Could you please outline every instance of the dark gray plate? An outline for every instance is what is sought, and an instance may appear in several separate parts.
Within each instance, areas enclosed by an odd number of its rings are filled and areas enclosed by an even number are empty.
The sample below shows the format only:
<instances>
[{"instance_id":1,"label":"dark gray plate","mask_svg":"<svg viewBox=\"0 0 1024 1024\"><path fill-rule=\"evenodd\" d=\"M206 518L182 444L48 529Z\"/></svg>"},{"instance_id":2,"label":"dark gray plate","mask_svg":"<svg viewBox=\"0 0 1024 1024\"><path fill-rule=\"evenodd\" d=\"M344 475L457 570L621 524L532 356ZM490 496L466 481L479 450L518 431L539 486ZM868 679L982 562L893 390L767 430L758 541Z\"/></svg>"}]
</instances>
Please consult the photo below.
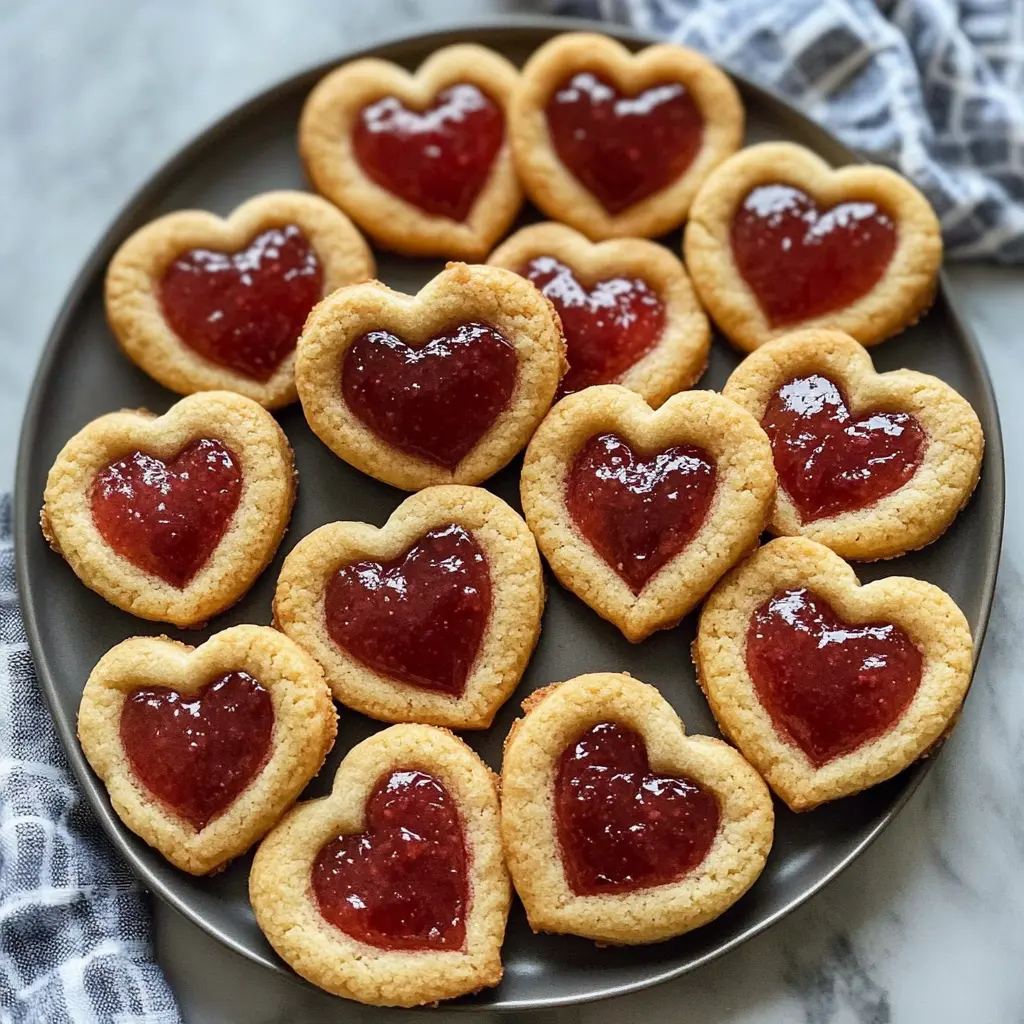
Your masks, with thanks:
<instances>
[{"instance_id":1,"label":"dark gray plate","mask_svg":"<svg viewBox=\"0 0 1024 1024\"><path fill-rule=\"evenodd\" d=\"M256 927L246 896L247 856L213 879L196 879L178 872L124 827L111 810L105 790L89 770L75 738L76 711L85 678L104 651L128 636L166 631L117 610L78 583L63 560L47 548L38 530L38 511L48 468L64 442L90 419L120 407L145 407L162 413L176 400L120 355L103 320L102 278L112 251L131 231L157 215L187 206L225 213L255 192L304 184L295 148L296 119L305 96L326 66L298 76L260 95L207 131L163 169L130 203L89 259L56 322L34 385L21 440L16 512L18 579L32 651L69 759L90 802L112 839L147 886L229 947L275 970L287 971ZM779 807L775 845L762 878L741 902L715 922L685 937L650 947L602 950L579 938L531 935L520 906L513 907L505 948L506 977L500 987L453 1005L507 1009L549 1006L588 1000L645 987L695 968L773 923L824 885L864 849L890 821L927 770L927 762L868 792L798 817ZM982 358L943 290L930 314L917 326L873 351L881 370L907 366L941 376L974 403L988 438L985 471L973 500L944 538L921 553L859 571L863 579L894 574L916 575L946 588L962 607L979 642L987 623L998 561L1003 512L1003 461L995 401ZM552 580L542 639L522 684L487 734L467 737L494 767L499 766L502 741L524 695L536 688L589 670L625 670L660 687L693 733L716 733L715 724L695 683L689 654L694 618L635 647ZM270 622L272 592L282 556L298 539L328 521L352 519L382 524L404 495L351 469L316 441L296 405L279 416L295 449L301 485L291 528L278 558L243 601L201 632L168 632L194 644L230 624ZM474 39L519 61L567 23L534 18L421 36L366 51L413 68L439 46ZM779 100L740 80L749 116L749 140L786 137L810 147L835 164L851 162L853 154ZM308 795L323 794L343 753L381 725L342 708L339 738L322 775L309 786ZM380 252L380 277L402 291L413 291L441 268L441 261L411 261ZM718 339L700 387L720 389L738 356ZM488 485L518 509L517 463ZM648 41L620 32L619 36L634 48Z\"/></svg>"}]
</instances>

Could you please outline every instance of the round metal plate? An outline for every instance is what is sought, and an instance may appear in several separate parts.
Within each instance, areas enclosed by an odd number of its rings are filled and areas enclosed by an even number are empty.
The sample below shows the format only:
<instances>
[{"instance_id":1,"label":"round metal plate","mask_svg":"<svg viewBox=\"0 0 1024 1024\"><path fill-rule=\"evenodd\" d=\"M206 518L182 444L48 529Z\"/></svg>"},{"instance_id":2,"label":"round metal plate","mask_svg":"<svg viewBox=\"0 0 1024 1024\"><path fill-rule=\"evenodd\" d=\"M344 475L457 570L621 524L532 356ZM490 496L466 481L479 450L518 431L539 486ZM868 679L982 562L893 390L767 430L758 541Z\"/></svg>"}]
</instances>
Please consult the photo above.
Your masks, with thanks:
<instances>
[{"instance_id":1,"label":"round metal plate","mask_svg":"<svg viewBox=\"0 0 1024 1024\"><path fill-rule=\"evenodd\" d=\"M125 828L110 808L106 792L87 766L75 737L76 712L84 681L103 652L127 636L167 632L194 645L231 623L269 623L273 588L282 557L297 540L324 523L342 518L382 524L404 495L359 473L334 457L310 432L297 405L279 416L295 450L301 485L292 524L281 553L245 599L202 631L181 632L138 620L114 608L78 583L64 561L47 547L38 529L38 513L47 470L64 442L93 417L124 406L163 412L176 400L121 356L104 321L102 286L105 267L116 246L142 223L171 210L195 206L224 214L257 191L305 187L295 143L297 118L306 93L328 68L320 67L286 81L253 99L204 133L159 172L131 202L89 258L54 327L33 388L21 439L16 511L18 580L32 652L68 757L93 808L119 850L147 886L223 943L272 969L287 972L255 925L246 894L248 856L213 878L197 879L178 872ZM867 846L894 816L928 768L926 762L867 792L798 817L779 806L775 844L764 874L749 894L713 924L672 941L647 947L603 949L579 938L531 935L519 904L513 907L504 950L506 973L501 986L448 1006L517 1009L560 1005L629 992L689 971L765 928L820 889ZM963 608L979 643L987 623L999 554L1003 512L1003 455L994 396L980 355L943 288L932 311L912 329L872 351L880 370L909 366L942 377L974 403L987 436L986 465L978 491L946 536L924 551L881 565L859 567L861 579L897 574L922 577L946 589ZM487 734L466 737L494 767L499 767L502 742L524 696L535 688L588 671L624 670L659 687L693 733L716 733L710 711L695 684L689 650L695 617L635 647L552 580L541 642L521 685ZM568 23L536 17L418 36L339 58L373 55L413 68L438 47L472 39L519 61ZM835 165L853 161L853 154L781 101L739 79L748 114L748 142L783 137L812 148ZM343 753L381 725L342 708L338 741L320 777L309 786L308 795L323 794ZM378 252L380 278L402 291L413 291L441 268L442 261L411 260ZM700 387L720 389L739 357L718 338ZM518 509L518 462L487 484ZM624 32L613 32L633 49L650 41Z\"/></svg>"}]
</instances>

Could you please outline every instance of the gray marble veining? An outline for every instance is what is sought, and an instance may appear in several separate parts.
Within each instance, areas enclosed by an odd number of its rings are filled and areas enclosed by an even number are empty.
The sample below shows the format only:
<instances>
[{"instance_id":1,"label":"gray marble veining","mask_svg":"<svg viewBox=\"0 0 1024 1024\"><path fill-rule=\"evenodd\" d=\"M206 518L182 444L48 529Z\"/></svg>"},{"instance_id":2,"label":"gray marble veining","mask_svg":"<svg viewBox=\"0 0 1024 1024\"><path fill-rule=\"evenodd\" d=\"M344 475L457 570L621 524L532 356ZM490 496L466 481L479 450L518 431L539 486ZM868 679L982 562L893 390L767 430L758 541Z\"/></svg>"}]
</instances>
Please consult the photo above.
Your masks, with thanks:
<instances>
[{"instance_id":1,"label":"gray marble veining","mask_svg":"<svg viewBox=\"0 0 1024 1024\"><path fill-rule=\"evenodd\" d=\"M985 350L999 397L1006 443L1008 509L1003 563L990 632L963 718L934 769L898 820L841 878L773 929L693 975L648 992L588 1007L528 1016L539 1024L584 1024L687 1020L734 1024L944 1024L1003 1024L1024 1019L1024 771L1024 567L1024 481L1019 453L1024 442L1024 407L1019 394L1024 375L1024 272L967 266L953 268L953 288ZM453 21L530 5L508 0L289 0L179 0L174 5L111 0L72 4L49 0L9 0L0 7L0 192L5 198L4 230L0 236L0 490L12 482L15 437L39 347L81 260L128 195L195 131L262 86L337 52L430 22ZM371 1012L298 988L231 954L172 912L158 907L157 950L190 1022L379 1021L437 1020L437 1014Z\"/></svg>"}]
</instances>

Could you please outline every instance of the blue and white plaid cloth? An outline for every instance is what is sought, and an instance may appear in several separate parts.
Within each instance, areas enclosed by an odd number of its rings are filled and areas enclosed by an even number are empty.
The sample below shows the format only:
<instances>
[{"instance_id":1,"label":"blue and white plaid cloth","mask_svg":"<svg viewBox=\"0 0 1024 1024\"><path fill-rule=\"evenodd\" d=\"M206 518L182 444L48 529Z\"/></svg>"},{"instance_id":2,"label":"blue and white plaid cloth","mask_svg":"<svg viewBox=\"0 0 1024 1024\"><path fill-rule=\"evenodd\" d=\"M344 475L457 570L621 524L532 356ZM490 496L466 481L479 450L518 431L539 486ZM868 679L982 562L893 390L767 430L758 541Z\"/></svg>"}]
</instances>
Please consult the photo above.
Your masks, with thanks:
<instances>
[{"instance_id":1,"label":"blue and white plaid cloth","mask_svg":"<svg viewBox=\"0 0 1024 1024\"><path fill-rule=\"evenodd\" d=\"M49 718L29 654L15 590L10 499L0 496L0 1020L5 1024L136 1024L179 1024L180 1019L172 993L152 957L148 898L106 840L73 780Z\"/></svg>"},{"instance_id":2,"label":"blue and white plaid cloth","mask_svg":"<svg viewBox=\"0 0 1024 1024\"><path fill-rule=\"evenodd\" d=\"M948 251L954 256L1024 263L1024 0L845 0L558 0L561 11L620 21L706 52L720 63L776 90L866 156L900 169L926 192L941 216ZM5 1024L57 1024L94 1022L176 1024L180 1019L168 986L152 958L147 899L104 839L70 776L39 691L20 618L14 586L9 500L0 499L0 1020Z\"/></svg>"},{"instance_id":3,"label":"blue and white plaid cloth","mask_svg":"<svg viewBox=\"0 0 1024 1024\"><path fill-rule=\"evenodd\" d=\"M941 219L948 255L958 258L989 258L1009 263L1024 263L1024 0L839 0L556 0L552 5L558 12L616 21L700 50L725 66L779 93L869 159L892 166L914 181L927 195Z\"/></svg>"}]
</instances>

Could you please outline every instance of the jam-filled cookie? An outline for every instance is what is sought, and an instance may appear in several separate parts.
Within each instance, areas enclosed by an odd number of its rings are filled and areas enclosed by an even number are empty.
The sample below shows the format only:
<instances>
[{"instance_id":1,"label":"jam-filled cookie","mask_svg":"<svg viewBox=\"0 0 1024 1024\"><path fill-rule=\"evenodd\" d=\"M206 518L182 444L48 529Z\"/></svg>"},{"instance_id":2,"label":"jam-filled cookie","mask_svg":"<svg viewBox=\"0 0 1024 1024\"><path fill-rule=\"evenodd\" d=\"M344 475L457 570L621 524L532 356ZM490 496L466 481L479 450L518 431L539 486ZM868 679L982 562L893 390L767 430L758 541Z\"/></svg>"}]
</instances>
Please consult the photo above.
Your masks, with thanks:
<instances>
[{"instance_id":1,"label":"jam-filled cookie","mask_svg":"<svg viewBox=\"0 0 1024 1024\"><path fill-rule=\"evenodd\" d=\"M719 583L703 607L693 651L699 681L723 734L733 741L779 796L795 811L807 810L829 800L851 795L892 777L925 754L954 726L972 674L972 639L964 615L949 596L933 584L910 578L888 577L860 586L852 568L825 546L801 537L784 537L766 544Z\"/></svg>"},{"instance_id":2,"label":"jam-filled cookie","mask_svg":"<svg viewBox=\"0 0 1024 1024\"><path fill-rule=\"evenodd\" d=\"M738 752L717 738L686 735L683 723L657 690L624 674L594 673L554 685L532 695L523 705L526 715L515 722L506 742L501 783L503 840L509 869L533 931L578 934L601 943L623 945L662 941L708 923L737 901L759 877L773 840L774 814L768 787Z\"/></svg>"},{"instance_id":3,"label":"jam-filled cookie","mask_svg":"<svg viewBox=\"0 0 1024 1024\"><path fill-rule=\"evenodd\" d=\"M250 898L259 927L280 956L308 981L334 994L374 1005L414 1006L471 993L498 984L502 975L500 953L511 894L501 846L498 796L495 776L468 746L447 731L429 725L395 725L356 745L339 765L330 796L298 805L264 840L255 857L249 879Z\"/></svg>"},{"instance_id":4,"label":"jam-filled cookie","mask_svg":"<svg viewBox=\"0 0 1024 1024\"><path fill-rule=\"evenodd\" d=\"M477 484L504 467L527 442L553 400L565 366L564 343L555 308L528 281L505 269L452 263L414 296L399 294L377 281L343 287L320 303L310 315L299 343L296 376L300 400L309 426L334 453L366 474L407 491L445 483Z\"/></svg>"},{"instance_id":5,"label":"jam-filled cookie","mask_svg":"<svg viewBox=\"0 0 1024 1024\"><path fill-rule=\"evenodd\" d=\"M467 44L439 49L412 75L397 65L378 59L363 59L343 65L323 78L307 99L299 125L299 149L308 174L316 190L344 210L383 247L410 255L482 260L513 221L522 201L506 125L506 107L519 76L513 64L485 47Z\"/></svg>"},{"instance_id":6,"label":"jam-filled cookie","mask_svg":"<svg viewBox=\"0 0 1024 1024\"><path fill-rule=\"evenodd\" d=\"M753 416L715 392L693 391L675 395L654 412L640 397L618 384L588 388L559 402L538 429L528 449L520 481L524 515L544 556L563 585L620 629L630 641L639 642L658 629L671 628L698 603L724 573L756 545L770 513L776 483L769 442Z\"/></svg>"},{"instance_id":7,"label":"jam-filled cookie","mask_svg":"<svg viewBox=\"0 0 1024 1024\"><path fill-rule=\"evenodd\" d=\"M393 722L408 721L459 728L486 728L519 681L539 635L544 589L540 557L527 525L505 502L481 488L452 485L428 488L404 500L381 529L359 522L328 523L300 541L284 561L274 600L275 624L312 654L324 668L337 701L375 718Z\"/></svg>"},{"instance_id":8,"label":"jam-filled cookie","mask_svg":"<svg viewBox=\"0 0 1024 1024\"><path fill-rule=\"evenodd\" d=\"M559 397L599 384L619 383L635 391L655 408L671 395L693 385L706 367L711 331L681 262L664 247L645 239L617 239L594 245L577 232L561 224L545 223L526 227L506 241L490 256L488 263L515 271L533 282L554 305L559 315L566 342L569 367L559 386Z\"/></svg>"},{"instance_id":9,"label":"jam-filled cookie","mask_svg":"<svg viewBox=\"0 0 1024 1024\"><path fill-rule=\"evenodd\" d=\"M525 64L510 107L510 131L518 172L529 197L552 219L566 222L593 239L632 236L650 237L663 234L684 222L695 193L713 169L741 146L745 114L738 94L728 77L701 54L669 43L649 47L635 54L607 36L588 33L565 33L542 45Z\"/></svg>"},{"instance_id":10,"label":"jam-filled cookie","mask_svg":"<svg viewBox=\"0 0 1024 1024\"><path fill-rule=\"evenodd\" d=\"M907 180L892 170L874 166L848 166L834 170L812 152L792 143L772 142L748 147L719 166L705 182L693 202L684 237L685 262L701 300L714 321L739 349L750 352L769 340L802 326L841 329L865 346L879 343L917 321L933 302L942 256L940 225L927 199Z\"/></svg>"},{"instance_id":11,"label":"jam-filled cookie","mask_svg":"<svg viewBox=\"0 0 1024 1024\"><path fill-rule=\"evenodd\" d=\"M295 643L269 627L242 625L223 630L196 649L165 637L135 637L118 644L99 661L85 685L78 717L78 734L86 757L107 788L115 811L126 825L181 870L200 875L215 872L262 837L281 817L321 766L336 737L336 714L319 665Z\"/></svg>"},{"instance_id":12,"label":"jam-filled cookie","mask_svg":"<svg viewBox=\"0 0 1024 1024\"><path fill-rule=\"evenodd\" d=\"M248 200L224 219L205 211L189 210L170 213L140 228L119 248L108 268L105 286L106 317L125 355L162 385L180 394L227 389L244 395L271 409L295 401L294 348L308 313L321 298L344 284L372 277L376 269L370 249L346 216L322 198L295 191L273 191Z\"/></svg>"},{"instance_id":13,"label":"jam-filled cookie","mask_svg":"<svg viewBox=\"0 0 1024 1024\"><path fill-rule=\"evenodd\" d=\"M284 534L294 502L295 478L292 454L286 436L271 415L256 402L229 392L201 392L181 400L161 417L143 410L113 412L90 422L65 444L49 472L41 516L42 532L52 548L64 557L81 581L112 604L139 617L184 627L199 626L240 599L271 560Z\"/></svg>"},{"instance_id":14,"label":"jam-filled cookie","mask_svg":"<svg viewBox=\"0 0 1024 1024\"><path fill-rule=\"evenodd\" d=\"M779 535L803 535L826 545L841 556L859 561L889 558L930 544L948 528L977 485L984 447L982 428L970 403L936 377L905 369L877 374L866 350L849 336L837 331L808 329L771 341L746 358L729 378L723 393L759 419L772 444L779 485L770 530Z\"/></svg>"}]
</instances>

